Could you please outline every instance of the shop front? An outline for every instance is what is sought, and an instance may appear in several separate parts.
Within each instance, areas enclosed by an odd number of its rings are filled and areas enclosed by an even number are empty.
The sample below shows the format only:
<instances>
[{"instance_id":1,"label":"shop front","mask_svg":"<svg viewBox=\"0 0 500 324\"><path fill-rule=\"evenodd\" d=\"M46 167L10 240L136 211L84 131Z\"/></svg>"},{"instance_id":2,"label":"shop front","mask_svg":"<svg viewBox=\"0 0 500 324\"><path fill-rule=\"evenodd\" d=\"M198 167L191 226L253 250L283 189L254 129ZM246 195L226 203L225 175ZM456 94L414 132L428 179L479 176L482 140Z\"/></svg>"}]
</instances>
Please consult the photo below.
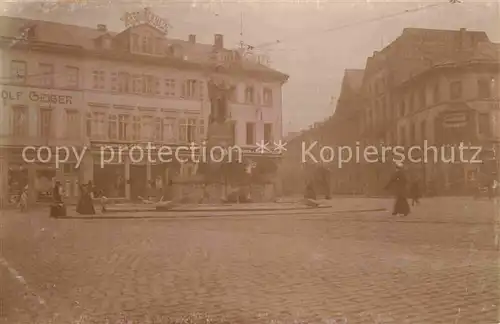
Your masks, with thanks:
<instances>
[{"instance_id":1,"label":"shop front","mask_svg":"<svg viewBox=\"0 0 500 324\"><path fill-rule=\"evenodd\" d=\"M121 163L117 163L111 164L99 165L101 164L94 164L93 173L93 183L97 191L101 192L104 197L111 198L126 198L126 178L125 165Z\"/></svg>"},{"instance_id":2,"label":"shop front","mask_svg":"<svg viewBox=\"0 0 500 324\"><path fill-rule=\"evenodd\" d=\"M70 157L66 163L60 163L57 168L55 161L48 156L40 155L38 160L34 158L29 154L22 155L22 149L7 149L3 151L3 163L6 167L2 169L2 178L6 180L4 185L5 187L2 193L3 203L6 206L15 206L18 202L23 189L27 187L28 193L28 199L29 203L49 203L52 199L52 189L56 180L60 181L63 186L65 198L70 203L75 201L79 195L78 186L78 182L80 173L77 165L75 157ZM41 160L48 162L39 162Z\"/></svg>"}]
</instances>

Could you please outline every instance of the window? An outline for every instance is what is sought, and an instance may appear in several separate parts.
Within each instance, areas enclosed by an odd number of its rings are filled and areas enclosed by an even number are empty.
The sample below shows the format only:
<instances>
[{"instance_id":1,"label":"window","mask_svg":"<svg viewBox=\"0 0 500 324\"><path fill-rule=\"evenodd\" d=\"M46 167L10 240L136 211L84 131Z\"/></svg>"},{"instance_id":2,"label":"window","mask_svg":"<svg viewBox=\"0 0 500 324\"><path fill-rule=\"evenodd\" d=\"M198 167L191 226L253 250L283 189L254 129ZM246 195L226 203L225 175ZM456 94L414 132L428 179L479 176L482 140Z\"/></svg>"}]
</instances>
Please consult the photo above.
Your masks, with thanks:
<instances>
[{"instance_id":1,"label":"window","mask_svg":"<svg viewBox=\"0 0 500 324\"><path fill-rule=\"evenodd\" d=\"M420 109L424 109L426 106L427 105L426 100L426 90L425 88L421 88L419 94L419 101L420 107L417 108Z\"/></svg>"},{"instance_id":2,"label":"window","mask_svg":"<svg viewBox=\"0 0 500 324\"><path fill-rule=\"evenodd\" d=\"M481 135L490 136L491 134L490 115L487 113L482 113L478 114L478 133Z\"/></svg>"},{"instance_id":3,"label":"window","mask_svg":"<svg viewBox=\"0 0 500 324\"><path fill-rule=\"evenodd\" d=\"M185 117L178 120L179 124L179 141L182 142L187 142L187 126Z\"/></svg>"},{"instance_id":4,"label":"window","mask_svg":"<svg viewBox=\"0 0 500 324\"><path fill-rule=\"evenodd\" d=\"M153 140L157 142L161 142L163 139L162 140L163 135L162 130L162 121L160 117L156 117L155 119L154 117L153 134Z\"/></svg>"},{"instance_id":5,"label":"window","mask_svg":"<svg viewBox=\"0 0 500 324\"><path fill-rule=\"evenodd\" d=\"M142 126L142 139L145 140L151 140L153 137L153 117L151 116L142 116L141 122Z\"/></svg>"},{"instance_id":6,"label":"window","mask_svg":"<svg viewBox=\"0 0 500 324\"><path fill-rule=\"evenodd\" d=\"M108 138L111 140L116 140L118 135L117 128L117 116L113 114L110 114L108 117Z\"/></svg>"},{"instance_id":7,"label":"window","mask_svg":"<svg viewBox=\"0 0 500 324\"><path fill-rule=\"evenodd\" d=\"M236 144L237 132L237 122L235 121L231 121L231 131L232 141L232 145L234 145Z\"/></svg>"},{"instance_id":8,"label":"window","mask_svg":"<svg viewBox=\"0 0 500 324\"><path fill-rule=\"evenodd\" d=\"M163 53L163 39L159 37L157 37L155 41L155 54L160 55Z\"/></svg>"},{"instance_id":9,"label":"window","mask_svg":"<svg viewBox=\"0 0 500 324\"><path fill-rule=\"evenodd\" d=\"M15 136L28 136L28 131L29 127L28 120L28 111L27 107L21 106L15 106L13 107L12 108L12 134Z\"/></svg>"},{"instance_id":10,"label":"window","mask_svg":"<svg viewBox=\"0 0 500 324\"><path fill-rule=\"evenodd\" d=\"M478 80L478 98L481 99L486 99L491 98L491 81L487 79L482 79Z\"/></svg>"},{"instance_id":11,"label":"window","mask_svg":"<svg viewBox=\"0 0 500 324\"><path fill-rule=\"evenodd\" d=\"M163 141L167 143L174 143L175 141L175 118L171 118L167 117L163 119L163 126L162 131L163 133L162 138L163 136Z\"/></svg>"},{"instance_id":12,"label":"window","mask_svg":"<svg viewBox=\"0 0 500 324\"><path fill-rule=\"evenodd\" d=\"M253 104L255 101L254 87L252 86L247 86L245 90L245 103L249 104Z\"/></svg>"},{"instance_id":13,"label":"window","mask_svg":"<svg viewBox=\"0 0 500 324\"><path fill-rule=\"evenodd\" d=\"M91 114L90 112L86 114L86 136L89 138L93 137L92 136L92 112Z\"/></svg>"},{"instance_id":14,"label":"window","mask_svg":"<svg viewBox=\"0 0 500 324\"><path fill-rule=\"evenodd\" d=\"M112 45L112 40L110 38L106 37L101 40L103 41L102 45L104 49L109 49L107 50L111 49Z\"/></svg>"},{"instance_id":15,"label":"window","mask_svg":"<svg viewBox=\"0 0 500 324\"><path fill-rule=\"evenodd\" d=\"M161 94L161 90L160 79L157 77L153 77L154 79L154 92L156 95L160 95Z\"/></svg>"},{"instance_id":16,"label":"window","mask_svg":"<svg viewBox=\"0 0 500 324\"><path fill-rule=\"evenodd\" d=\"M115 91L114 92L119 90L118 74L114 72L112 72L111 75L111 91Z\"/></svg>"},{"instance_id":17,"label":"window","mask_svg":"<svg viewBox=\"0 0 500 324\"><path fill-rule=\"evenodd\" d=\"M404 146L405 144L406 146L406 133L404 125L399 128L399 143Z\"/></svg>"},{"instance_id":18,"label":"window","mask_svg":"<svg viewBox=\"0 0 500 324\"><path fill-rule=\"evenodd\" d=\"M450 99L453 100L460 99L462 95L462 82L460 81L454 81L450 83Z\"/></svg>"},{"instance_id":19,"label":"window","mask_svg":"<svg viewBox=\"0 0 500 324\"><path fill-rule=\"evenodd\" d=\"M433 102L435 103L439 103L440 101L440 90L439 83L436 83L433 90Z\"/></svg>"},{"instance_id":20,"label":"window","mask_svg":"<svg viewBox=\"0 0 500 324\"><path fill-rule=\"evenodd\" d=\"M79 112L75 110L66 110L66 138L71 139L76 139L80 138L80 123Z\"/></svg>"},{"instance_id":21,"label":"window","mask_svg":"<svg viewBox=\"0 0 500 324\"><path fill-rule=\"evenodd\" d=\"M79 69L76 67L70 66L66 66L66 79L67 77L66 84L68 88L70 88L74 89L78 88L79 84Z\"/></svg>"},{"instance_id":22,"label":"window","mask_svg":"<svg viewBox=\"0 0 500 324\"><path fill-rule=\"evenodd\" d=\"M400 117L404 117L406 113L405 108L405 101L401 101L400 106Z\"/></svg>"},{"instance_id":23,"label":"window","mask_svg":"<svg viewBox=\"0 0 500 324\"><path fill-rule=\"evenodd\" d=\"M164 93L166 96L173 97L176 95L175 86L175 80L173 79L165 79L165 86Z\"/></svg>"},{"instance_id":24,"label":"window","mask_svg":"<svg viewBox=\"0 0 500 324\"><path fill-rule=\"evenodd\" d=\"M132 129L132 140L137 141L139 141L141 138L141 117L139 116L133 116Z\"/></svg>"},{"instance_id":25,"label":"window","mask_svg":"<svg viewBox=\"0 0 500 324\"><path fill-rule=\"evenodd\" d=\"M105 72L101 70L94 70L93 73L93 89L99 89L101 90L105 89ZM114 80L112 77L112 82L116 82L116 73L112 73L114 74ZM111 90L116 91L116 84L114 84L114 89Z\"/></svg>"},{"instance_id":26,"label":"window","mask_svg":"<svg viewBox=\"0 0 500 324\"><path fill-rule=\"evenodd\" d=\"M238 101L237 94L237 87L234 85L230 87L229 92L228 100L232 102L236 102Z\"/></svg>"},{"instance_id":27,"label":"window","mask_svg":"<svg viewBox=\"0 0 500 324\"><path fill-rule=\"evenodd\" d=\"M270 123L265 123L264 126L264 140L267 144L268 143L272 144L273 140L272 127L273 125Z\"/></svg>"},{"instance_id":28,"label":"window","mask_svg":"<svg viewBox=\"0 0 500 324\"><path fill-rule=\"evenodd\" d=\"M246 144L249 145L255 145L256 142L255 137L255 123L253 123L249 122L251 123L246 123Z\"/></svg>"},{"instance_id":29,"label":"window","mask_svg":"<svg viewBox=\"0 0 500 324\"><path fill-rule=\"evenodd\" d=\"M24 83L26 82L27 72L27 66L26 62L22 61L17 61L13 60L12 62L11 60L11 77L13 82L20 83Z\"/></svg>"},{"instance_id":30,"label":"window","mask_svg":"<svg viewBox=\"0 0 500 324\"><path fill-rule=\"evenodd\" d=\"M188 118L188 119L183 118L179 120L179 141L182 142L193 143L196 139L196 119L192 118Z\"/></svg>"},{"instance_id":31,"label":"window","mask_svg":"<svg viewBox=\"0 0 500 324\"><path fill-rule=\"evenodd\" d=\"M409 113L413 112L414 108L414 99L415 101L414 96L412 92L409 96L408 107L408 111Z\"/></svg>"},{"instance_id":32,"label":"window","mask_svg":"<svg viewBox=\"0 0 500 324\"><path fill-rule=\"evenodd\" d=\"M121 140L128 140L129 130L130 116L125 114L122 114L118 115L118 139Z\"/></svg>"},{"instance_id":33,"label":"window","mask_svg":"<svg viewBox=\"0 0 500 324\"><path fill-rule=\"evenodd\" d=\"M137 34L133 34L131 35L132 51L135 52L140 52L139 39L139 35Z\"/></svg>"},{"instance_id":34,"label":"window","mask_svg":"<svg viewBox=\"0 0 500 324\"><path fill-rule=\"evenodd\" d=\"M199 99L202 100L204 99L205 95L205 82L201 81L197 82L199 83Z\"/></svg>"},{"instance_id":35,"label":"window","mask_svg":"<svg viewBox=\"0 0 500 324\"><path fill-rule=\"evenodd\" d=\"M128 93L129 91L130 76L128 73L124 72L119 72L118 75L118 92L124 93Z\"/></svg>"},{"instance_id":36,"label":"window","mask_svg":"<svg viewBox=\"0 0 500 324\"><path fill-rule=\"evenodd\" d=\"M198 122L198 136L199 136L198 140L201 141L205 140L205 121L203 119L199 119Z\"/></svg>"},{"instance_id":37,"label":"window","mask_svg":"<svg viewBox=\"0 0 500 324\"><path fill-rule=\"evenodd\" d=\"M146 75L142 76L143 85L142 92L146 94L151 94L155 93L155 80L153 76L149 75ZM134 75L134 83L135 81L136 75L135 77ZM134 92L136 92L135 89Z\"/></svg>"},{"instance_id":38,"label":"window","mask_svg":"<svg viewBox=\"0 0 500 324\"><path fill-rule=\"evenodd\" d=\"M137 94L142 92L143 90L143 84L142 79L143 79L141 75L133 75L132 80L132 92Z\"/></svg>"},{"instance_id":39,"label":"window","mask_svg":"<svg viewBox=\"0 0 500 324\"><path fill-rule=\"evenodd\" d=\"M424 119L421 123L420 136L421 142L425 141L427 138L427 125L425 120Z\"/></svg>"},{"instance_id":40,"label":"window","mask_svg":"<svg viewBox=\"0 0 500 324\"><path fill-rule=\"evenodd\" d=\"M188 143L191 143L196 141L196 119L192 118L190 118L188 119L187 128L187 139Z\"/></svg>"},{"instance_id":41,"label":"window","mask_svg":"<svg viewBox=\"0 0 500 324\"><path fill-rule=\"evenodd\" d=\"M92 118L91 125L91 137L95 139L104 139L106 134L106 114L102 112L92 112L91 114Z\"/></svg>"},{"instance_id":42,"label":"window","mask_svg":"<svg viewBox=\"0 0 500 324\"><path fill-rule=\"evenodd\" d=\"M46 64L42 63L39 65L40 73L40 86L45 87L52 87L54 82L53 83L54 77L54 68L52 64Z\"/></svg>"},{"instance_id":43,"label":"window","mask_svg":"<svg viewBox=\"0 0 500 324\"><path fill-rule=\"evenodd\" d=\"M142 39L142 52L145 53L149 54L153 54L153 37L149 36L143 36Z\"/></svg>"},{"instance_id":44,"label":"window","mask_svg":"<svg viewBox=\"0 0 500 324\"><path fill-rule=\"evenodd\" d=\"M50 109L40 109L40 116L39 120L40 124L39 125L39 135L43 138L49 138L51 135L51 124L52 110Z\"/></svg>"},{"instance_id":45,"label":"window","mask_svg":"<svg viewBox=\"0 0 500 324\"><path fill-rule=\"evenodd\" d=\"M410 126L410 141L409 145L414 145L416 142L416 130L415 123L412 123Z\"/></svg>"},{"instance_id":46,"label":"window","mask_svg":"<svg viewBox=\"0 0 500 324\"><path fill-rule=\"evenodd\" d=\"M269 88L264 88L263 91L263 97L264 105L269 106L269 107L273 105L273 94L271 89Z\"/></svg>"},{"instance_id":47,"label":"window","mask_svg":"<svg viewBox=\"0 0 500 324\"><path fill-rule=\"evenodd\" d=\"M184 82L182 90L182 98L189 99L197 98L199 89L198 81L197 80L189 79Z\"/></svg>"}]
</instances>

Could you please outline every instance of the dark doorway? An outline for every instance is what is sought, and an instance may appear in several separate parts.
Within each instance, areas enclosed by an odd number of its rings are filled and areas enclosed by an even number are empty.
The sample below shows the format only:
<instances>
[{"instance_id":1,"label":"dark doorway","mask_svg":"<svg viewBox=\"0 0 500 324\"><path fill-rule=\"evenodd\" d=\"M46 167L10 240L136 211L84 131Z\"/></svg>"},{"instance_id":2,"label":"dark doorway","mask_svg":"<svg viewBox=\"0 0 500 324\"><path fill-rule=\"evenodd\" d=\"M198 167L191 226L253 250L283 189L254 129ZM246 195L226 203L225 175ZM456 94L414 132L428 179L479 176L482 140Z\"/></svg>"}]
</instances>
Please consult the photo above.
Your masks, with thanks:
<instances>
[{"instance_id":1,"label":"dark doorway","mask_svg":"<svg viewBox=\"0 0 500 324\"><path fill-rule=\"evenodd\" d=\"M129 176L130 181L131 199L134 200L138 200L140 196L146 199L147 195L147 170L146 165L130 165L130 178Z\"/></svg>"}]
</instances>

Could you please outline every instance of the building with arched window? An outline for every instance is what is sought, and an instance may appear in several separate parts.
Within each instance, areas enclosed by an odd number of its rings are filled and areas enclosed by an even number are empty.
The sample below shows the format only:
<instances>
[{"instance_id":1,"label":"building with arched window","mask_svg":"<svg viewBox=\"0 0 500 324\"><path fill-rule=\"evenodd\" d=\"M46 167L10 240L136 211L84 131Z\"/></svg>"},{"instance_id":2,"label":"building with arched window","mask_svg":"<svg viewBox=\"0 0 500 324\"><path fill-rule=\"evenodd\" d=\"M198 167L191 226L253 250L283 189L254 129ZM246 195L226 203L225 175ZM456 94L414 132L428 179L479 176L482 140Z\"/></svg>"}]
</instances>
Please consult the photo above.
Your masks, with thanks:
<instances>
[{"instance_id":1,"label":"building with arched window","mask_svg":"<svg viewBox=\"0 0 500 324\"><path fill-rule=\"evenodd\" d=\"M158 157L158 147L167 146L174 150L194 142L200 144L206 140L211 103L208 97L207 83L213 78L222 78L233 88L228 106L233 132L234 143L251 151L266 135L275 139L281 138L282 87L288 76L238 54L236 50L224 48L222 35L216 34L212 45L198 43L194 34L182 40L167 37L167 28L162 19L156 16L147 9L144 13L128 14L124 30L116 32L101 24L94 28L10 17L0 17L0 35L2 72L0 86L2 94L0 148L1 195L3 203L22 186L30 184L30 199L36 200L46 191L36 184L55 177L63 181L68 196L77 197L77 182L91 180L110 197L129 199L139 196L150 182L164 183L185 172L186 164L160 161ZM157 148L152 150L155 159L149 161L140 155L139 149L130 150L135 144L144 147L149 144ZM55 155L57 148L68 157L59 165L55 166ZM180 156L189 156L189 149L184 149ZM248 86L254 89L250 97L247 91ZM15 181L8 182L9 174Z\"/></svg>"}]
</instances>

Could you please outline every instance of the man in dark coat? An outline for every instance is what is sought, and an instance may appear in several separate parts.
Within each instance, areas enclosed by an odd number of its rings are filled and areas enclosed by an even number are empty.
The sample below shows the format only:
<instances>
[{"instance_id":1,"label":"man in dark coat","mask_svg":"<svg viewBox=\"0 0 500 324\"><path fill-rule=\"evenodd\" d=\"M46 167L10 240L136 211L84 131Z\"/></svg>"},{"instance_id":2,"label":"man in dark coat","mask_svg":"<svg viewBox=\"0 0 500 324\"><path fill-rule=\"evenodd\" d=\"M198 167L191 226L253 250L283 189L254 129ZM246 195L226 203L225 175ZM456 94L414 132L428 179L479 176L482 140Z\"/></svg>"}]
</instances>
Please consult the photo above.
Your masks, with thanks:
<instances>
[{"instance_id":1,"label":"man in dark coat","mask_svg":"<svg viewBox=\"0 0 500 324\"><path fill-rule=\"evenodd\" d=\"M406 193L407 189L407 179L402 165L397 163L396 171L385 188L390 190L394 193L395 197L395 201L392 215L402 215L407 216L410 212L410 207L407 201L407 197Z\"/></svg>"},{"instance_id":2,"label":"man in dark coat","mask_svg":"<svg viewBox=\"0 0 500 324\"><path fill-rule=\"evenodd\" d=\"M420 200L421 194L419 184L417 180L416 180L412 182L410 190L410 193L412 201L412 206L418 205L420 203L419 198Z\"/></svg>"}]
</instances>

